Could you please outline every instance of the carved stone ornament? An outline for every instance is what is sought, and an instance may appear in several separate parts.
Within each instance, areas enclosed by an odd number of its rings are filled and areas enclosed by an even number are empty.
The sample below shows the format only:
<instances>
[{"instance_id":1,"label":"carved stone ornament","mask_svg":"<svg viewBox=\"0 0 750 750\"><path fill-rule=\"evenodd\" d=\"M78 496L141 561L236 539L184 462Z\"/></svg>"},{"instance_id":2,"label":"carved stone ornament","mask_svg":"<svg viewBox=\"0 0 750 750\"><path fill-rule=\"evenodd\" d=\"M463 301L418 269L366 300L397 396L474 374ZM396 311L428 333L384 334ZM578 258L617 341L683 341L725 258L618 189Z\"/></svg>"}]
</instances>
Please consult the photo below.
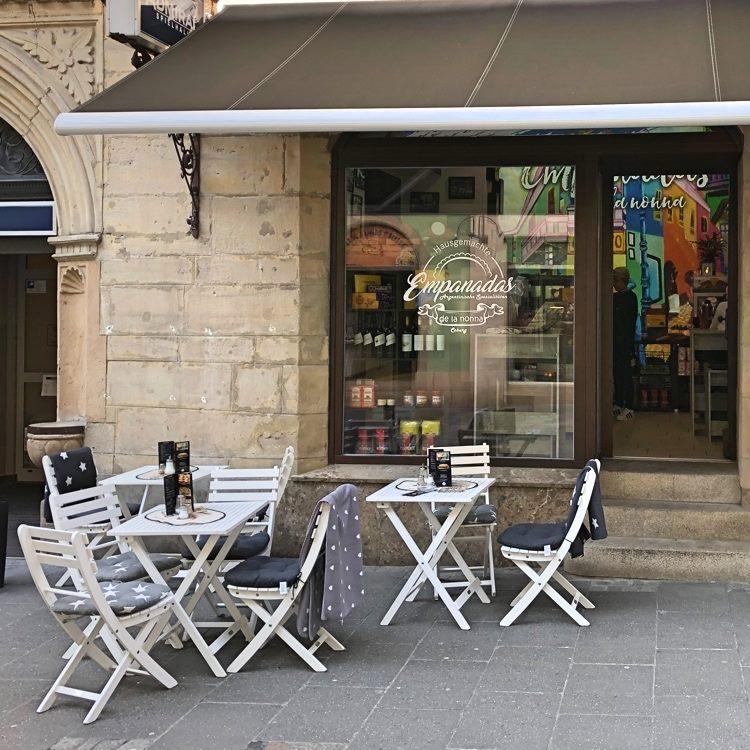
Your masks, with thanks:
<instances>
[{"instance_id":1,"label":"carved stone ornament","mask_svg":"<svg viewBox=\"0 0 750 750\"><path fill-rule=\"evenodd\" d=\"M45 179L44 171L36 155L22 136L6 122L0 119L0 180L22 180Z\"/></svg>"},{"instance_id":2,"label":"carved stone ornament","mask_svg":"<svg viewBox=\"0 0 750 750\"><path fill-rule=\"evenodd\" d=\"M85 277L83 269L75 266L69 266L63 271L60 283L60 294L82 294L85 290Z\"/></svg>"},{"instance_id":3,"label":"carved stone ornament","mask_svg":"<svg viewBox=\"0 0 750 750\"><path fill-rule=\"evenodd\" d=\"M47 68L56 72L68 91L77 103L82 103L91 97L94 91L94 65L93 28L89 27L68 28L43 27L24 30L3 30L2 34L15 43L19 45Z\"/></svg>"},{"instance_id":4,"label":"carved stone ornament","mask_svg":"<svg viewBox=\"0 0 750 750\"><path fill-rule=\"evenodd\" d=\"M48 243L56 248L52 257L58 261L72 260L76 261L96 258L98 249L98 244L101 239L101 234L95 233L90 234L48 237Z\"/></svg>"}]
</instances>

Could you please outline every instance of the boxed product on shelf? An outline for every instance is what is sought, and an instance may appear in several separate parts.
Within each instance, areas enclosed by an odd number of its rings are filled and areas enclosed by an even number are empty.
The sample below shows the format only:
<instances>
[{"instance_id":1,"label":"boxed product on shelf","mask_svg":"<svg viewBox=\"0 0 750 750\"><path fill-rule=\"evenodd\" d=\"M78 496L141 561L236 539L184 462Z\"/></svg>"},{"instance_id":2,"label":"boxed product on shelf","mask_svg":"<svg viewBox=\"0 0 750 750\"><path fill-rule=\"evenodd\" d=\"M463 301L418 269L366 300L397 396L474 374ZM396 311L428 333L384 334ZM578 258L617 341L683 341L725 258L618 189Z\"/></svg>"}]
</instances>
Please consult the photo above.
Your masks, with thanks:
<instances>
[{"instance_id":1,"label":"boxed product on shelf","mask_svg":"<svg viewBox=\"0 0 750 750\"><path fill-rule=\"evenodd\" d=\"M382 281L381 276L377 274L354 274L354 293L365 293L374 291L372 287L380 286Z\"/></svg>"},{"instance_id":2,"label":"boxed product on shelf","mask_svg":"<svg viewBox=\"0 0 750 750\"><path fill-rule=\"evenodd\" d=\"M413 455L418 452L419 440L421 432L421 422L413 420L401 420L399 428L399 453L406 455Z\"/></svg>"},{"instance_id":3,"label":"boxed product on shelf","mask_svg":"<svg viewBox=\"0 0 750 750\"><path fill-rule=\"evenodd\" d=\"M353 310L379 310L379 302L377 296L374 292L354 292L352 295L352 299L351 306Z\"/></svg>"},{"instance_id":4,"label":"boxed product on shelf","mask_svg":"<svg viewBox=\"0 0 750 750\"><path fill-rule=\"evenodd\" d=\"M347 388L348 398L348 406L355 408L370 408L376 405L376 394L375 381L372 379L358 379L353 382L350 382Z\"/></svg>"}]
</instances>

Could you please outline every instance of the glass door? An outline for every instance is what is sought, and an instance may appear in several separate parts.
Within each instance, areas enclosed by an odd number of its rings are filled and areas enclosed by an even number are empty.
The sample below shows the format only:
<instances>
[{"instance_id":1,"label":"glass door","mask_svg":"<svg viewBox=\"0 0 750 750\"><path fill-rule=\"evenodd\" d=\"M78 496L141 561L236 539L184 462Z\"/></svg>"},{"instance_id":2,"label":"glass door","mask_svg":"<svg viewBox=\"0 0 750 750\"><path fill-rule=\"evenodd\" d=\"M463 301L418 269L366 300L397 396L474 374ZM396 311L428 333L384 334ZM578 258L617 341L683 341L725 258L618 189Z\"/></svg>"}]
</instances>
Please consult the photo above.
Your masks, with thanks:
<instances>
[{"instance_id":1,"label":"glass door","mask_svg":"<svg viewBox=\"0 0 750 750\"><path fill-rule=\"evenodd\" d=\"M611 297L611 328L607 333L611 344L603 353L611 365L602 369L611 372L611 435L613 457L720 460L734 455L733 358L730 354L734 316L730 286L733 260L730 173L703 174L615 175L612 190Z\"/></svg>"}]
</instances>

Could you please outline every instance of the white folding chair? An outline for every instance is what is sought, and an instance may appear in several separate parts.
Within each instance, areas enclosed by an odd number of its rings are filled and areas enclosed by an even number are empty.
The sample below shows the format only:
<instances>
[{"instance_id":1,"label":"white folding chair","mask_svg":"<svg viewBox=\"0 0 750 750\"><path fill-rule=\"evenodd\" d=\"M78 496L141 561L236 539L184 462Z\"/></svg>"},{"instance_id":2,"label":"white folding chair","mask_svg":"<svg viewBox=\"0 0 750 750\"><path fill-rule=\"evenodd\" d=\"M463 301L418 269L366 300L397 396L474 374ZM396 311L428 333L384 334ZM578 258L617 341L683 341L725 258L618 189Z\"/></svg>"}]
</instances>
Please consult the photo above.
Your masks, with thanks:
<instances>
[{"instance_id":1,"label":"white folding chair","mask_svg":"<svg viewBox=\"0 0 750 750\"><path fill-rule=\"evenodd\" d=\"M248 521L221 566L220 573L232 568L244 560L257 555L269 555L272 546L277 510L291 473L294 461L294 450L290 445L285 451L281 465L270 468L217 469L212 472L209 489L208 502L233 502L264 501L266 505L258 516ZM197 599L205 595L215 613L219 614L224 605L214 597L208 579L202 578L196 586ZM233 632L226 632L215 645L218 650ZM218 627L217 623L201 622L198 627ZM196 541L201 547L203 539L199 536ZM220 542L215 549L222 547Z\"/></svg>"},{"instance_id":2,"label":"white folding chair","mask_svg":"<svg viewBox=\"0 0 750 750\"><path fill-rule=\"evenodd\" d=\"M325 642L333 651L344 651L344 646L322 626L316 634L316 639L309 648L304 645L284 627L285 623L297 610L297 601L315 565L324 543L331 507L328 502L322 502L315 512L314 525L307 555L303 561L285 558L258 558L251 574L258 580L264 580L264 586L253 587L231 582L239 578L241 567L228 572L225 581L229 592L246 605L263 624L260 630L229 666L227 672L238 672L274 635L280 638L316 672L323 672L327 669L314 654ZM274 602L278 604L271 612L263 606ZM268 585L272 579L275 585Z\"/></svg>"},{"instance_id":3,"label":"white folding chair","mask_svg":"<svg viewBox=\"0 0 750 750\"><path fill-rule=\"evenodd\" d=\"M101 581L131 581L148 578L148 573L134 554L123 541L113 542L106 538L110 530L122 522L121 507L113 487L109 485L99 485L86 489L60 494L55 485L50 484L49 502L55 529L63 531L81 531L89 537L88 547L92 553L106 552L97 559L97 578ZM179 555L155 553L149 556L155 566L168 577L179 571L181 563ZM117 554L111 555L106 553L116 550Z\"/></svg>"},{"instance_id":4,"label":"white folding chair","mask_svg":"<svg viewBox=\"0 0 750 750\"><path fill-rule=\"evenodd\" d=\"M89 537L89 548L101 555L119 551L117 542L107 538L107 533L111 527L111 521L108 516L102 523L91 524L85 529ZM58 487L56 478L50 457L46 455L42 457L42 466L49 493L50 511L54 503L59 506L59 498L61 494ZM87 490L80 490L64 494L70 495L70 502L79 502L92 496L86 494ZM69 577L67 570L55 585L60 586L65 584ZM53 526L56 520L53 512ZM75 527L64 527L69 529ZM93 496L98 496L98 492Z\"/></svg>"},{"instance_id":5,"label":"white folding chair","mask_svg":"<svg viewBox=\"0 0 750 750\"><path fill-rule=\"evenodd\" d=\"M169 619L174 598L168 587L154 583L128 582L100 584L96 577L96 564L83 531L69 532L21 525L18 533L24 556L37 589L53 616L74 642L72 655L37 709L39 713L49 709L60 694L91 701L93 705L84 719L85 724L95 721L125 674L151 675L169 689L178 683L149 654ZM69 682L80 663L87 656L103 668L112 672L101 691L97 692L70 687ZM41 565L61 567L71 571L73 579L82 581L82 590L73 592L50 585ZM114 660L96 645L96 638L103 634L103 628L117 641L118 650ZM94 626L85 633L76 621L85 616L91 617ZM128 629L137 629L137 634L131 634Z\"/></svg>"},{"instance_id":6,"label":"white folding chair","mask_svg":"<svg viewBox=\"0 0 750 750\"><path fill-rule=\"evenodd\" d=\"M211 473L208 502L256 501L261 500L268 502L260 515L246 524L236 544L227 557L227 563L235 563L257 554L268 555L271 549L277 510L291 473L294 460L294 450L290 445L285 451L281 465L267 468L216 469ZM253 544L247 535L253 536L261 533L266 543L259 548L257 543Z\"/></svg>"},{"instance_id":7,"label":"white folding chair","mask_svg":"<svg viewBox=\"0 0 750 750\"><path fill-rule=\"evenodd\" d=\"M476 506L468 515L461 528L454 538L454 542L482 543L484 547L483 566L470 566L471 570L482 570L481 585L490 587L492 597L496 592L496 588L493 543L496 526L497 510L489 503L489 490L483 495L484 503ZM473 477L488 478L491 472L489 445L485 443L479 445L459 446L443 446L435 449L451 452L451 470L454 477ZM442 523L450 511L450 505L434 500L431 503L433 513ZM465 581L444 581L446 588L456 587L465 588ZM438 566L438 576L443 572L455 572L461 570L455 566ZM433 538L437 529L432 529Z\"/></svg>"},{"instance_id":8,"label":"white folding chair","mask_svg":"<svg viewBox=\"0 0 750 750\"><path fill-rule=\"evenodd\" d=\"M589 622L577 609L578 604L587 609L594 609L594 604L568 580L559 571L584 522L596 483L600 465L599 461L594 461L595 467L584 467L585 477L579 493L574 491L571 501L571 508L576 508L562 541L556 549L547 546L539 551L501 545L501 553L506 559L510 560L529 577L530 581L522 591L511 601L511 609L500 622L500 626L509 626L522 614L539 594L543 592L548 596L579 625L588 626ZM550 585L552 580L558 583L563 590L573 597L569 602Z\"/></svg>"},{"instance_id":9,"label":"white folding chair","mask_svg":"<svg viewBox=\"0 0 750 750\"><path fill-rule=\"evenodd\" d=\"M123 541L113 542L107 539L108 532L122 521L121 507L112 486L102 485L60 494L55 483L49 483L49 502L55 530L69 532L80 531L88 538L87 547L93 557L98 557L95 575L100 582L128 582L151 579L148 572L136 556ZM177 555L154 553L149 556L154 564L168 580L180 570L182 559ZM77 591L83 589L83 583L74 571L67 570L56 583L57 588L63 586L70 576ZM105 628L101 635L108 647L116 654L117 648ZM84 633L92 632L97 626L97 617L92 617L91 622ZM73 646L66 651L64 658L69 659L73 653ZM177 638L171 640L177 646Z\"/></svg>"}]
</instances>

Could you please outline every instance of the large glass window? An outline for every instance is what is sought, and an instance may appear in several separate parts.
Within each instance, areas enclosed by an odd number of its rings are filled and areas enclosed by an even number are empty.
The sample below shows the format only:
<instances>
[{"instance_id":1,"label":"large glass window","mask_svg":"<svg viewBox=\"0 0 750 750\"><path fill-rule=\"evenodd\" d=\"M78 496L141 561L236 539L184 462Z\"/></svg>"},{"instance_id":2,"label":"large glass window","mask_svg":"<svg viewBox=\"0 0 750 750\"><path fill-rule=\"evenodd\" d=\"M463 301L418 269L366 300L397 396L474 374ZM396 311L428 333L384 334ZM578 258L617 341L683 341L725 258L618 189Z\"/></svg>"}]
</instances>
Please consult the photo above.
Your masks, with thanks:
<instances>
[{"instance_id":1,"label":"large glass window","mask_svg":"<svg viewBox=\"0 0 750 750\"><path fill-rule=\"evenodd\" d=\"M494 456L557 459L573 458L574 304L574 167L550 166L346 169L346 175L344 400L341 453L365 456L421 455L431 446L488 442Z\"/></svg>"}]
</instances>

